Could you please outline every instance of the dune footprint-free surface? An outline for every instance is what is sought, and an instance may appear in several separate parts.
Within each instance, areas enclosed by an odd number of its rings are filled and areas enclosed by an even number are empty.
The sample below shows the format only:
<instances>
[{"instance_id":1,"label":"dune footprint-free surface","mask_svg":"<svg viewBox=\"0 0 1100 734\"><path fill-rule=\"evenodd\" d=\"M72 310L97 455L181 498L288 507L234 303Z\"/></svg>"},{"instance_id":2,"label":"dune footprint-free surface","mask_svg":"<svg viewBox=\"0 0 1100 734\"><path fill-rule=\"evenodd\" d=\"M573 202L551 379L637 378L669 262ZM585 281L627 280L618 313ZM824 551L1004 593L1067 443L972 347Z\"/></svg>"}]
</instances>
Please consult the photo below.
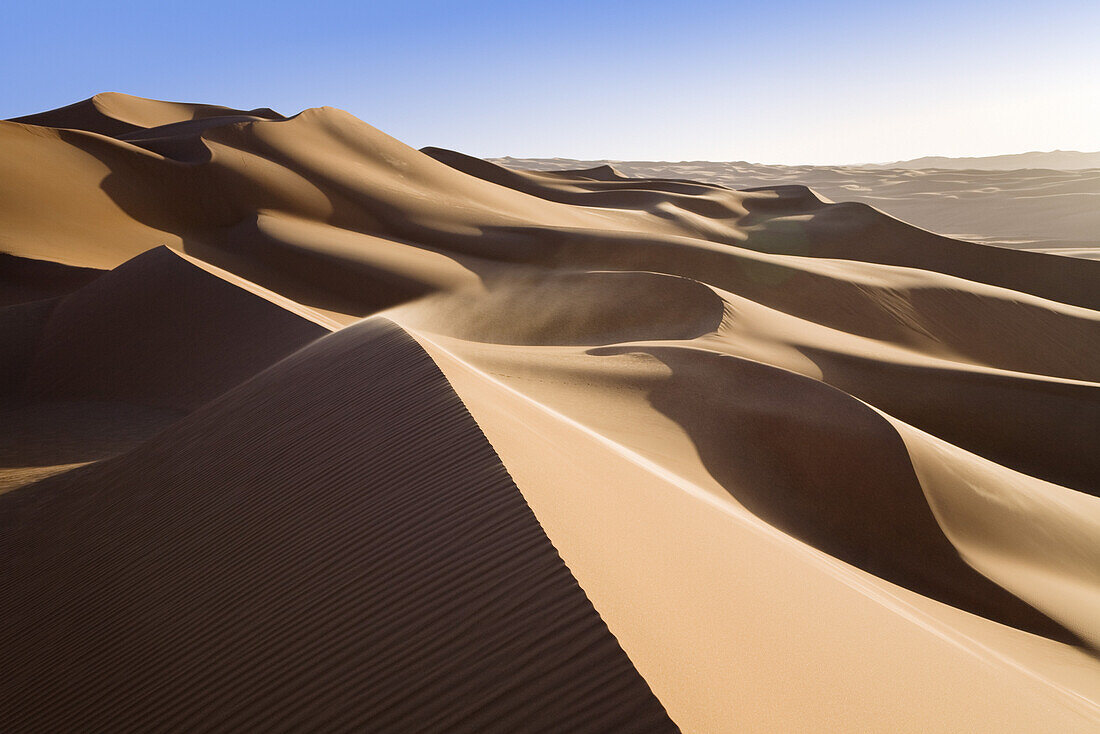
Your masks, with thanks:
<instances>
[{"instance_id":1,"label":"dune footprint-free surface","mask_svg":"<svg viewBox=\"0 0 1100 734\"><path fill-rule=\"evenodd\" d=\"M342 111L320 107L292 116L103 94L65 108L0 123L0 375L0 619L0 729L7 731L1096 731L1100 710L1100 261L981 245L931 234L861 203L828 201L802 185L738 189L683 179L628 178L609 166L569 171L521 171L442 149L413 150Z\"/></svg>"}]
</instances>

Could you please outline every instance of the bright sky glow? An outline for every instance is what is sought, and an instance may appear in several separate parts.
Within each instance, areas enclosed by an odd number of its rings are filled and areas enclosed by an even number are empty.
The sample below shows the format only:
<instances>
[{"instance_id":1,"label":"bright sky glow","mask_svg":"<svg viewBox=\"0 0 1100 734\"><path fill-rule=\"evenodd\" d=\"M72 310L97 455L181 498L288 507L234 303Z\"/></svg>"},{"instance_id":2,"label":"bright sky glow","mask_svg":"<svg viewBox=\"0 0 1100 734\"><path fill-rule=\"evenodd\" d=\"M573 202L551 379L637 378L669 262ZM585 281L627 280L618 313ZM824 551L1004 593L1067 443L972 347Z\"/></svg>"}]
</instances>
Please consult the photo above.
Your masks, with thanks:
<instances>
[{"instance_id":1,"label":"bright sky glow","mask_svg":"<svg viewBox=\"0 0 1100 734\"><path fill-rule=\"evenodd\" d=\"M413 146L440 145L476 155L679 160L745 160L770 163L852 163L895 160L927 155L985 155L1056 149L1100 150L1100 2L980 2L975 0L908 2L711 2L585 0L581 2L354 0L105 2L10 3L0 16L0 118L61 106L103 91L243 107L270 106L287 115L319 104L340 107Z\"/></svg>"}]
</instances>

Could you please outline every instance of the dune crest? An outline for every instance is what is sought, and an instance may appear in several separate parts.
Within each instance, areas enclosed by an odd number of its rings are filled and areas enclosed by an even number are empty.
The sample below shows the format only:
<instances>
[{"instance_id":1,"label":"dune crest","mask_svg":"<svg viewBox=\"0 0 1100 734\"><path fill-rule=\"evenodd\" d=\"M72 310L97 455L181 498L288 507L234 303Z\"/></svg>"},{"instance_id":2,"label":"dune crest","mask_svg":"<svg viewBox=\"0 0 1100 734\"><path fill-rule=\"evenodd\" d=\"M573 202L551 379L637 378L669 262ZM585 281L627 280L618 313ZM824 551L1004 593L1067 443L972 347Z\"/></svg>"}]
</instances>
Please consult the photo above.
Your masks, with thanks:
<instances>
[{"instance_id":1,"label":"dune crest","mask_svg":"<svg viewBox=\"0 0 1100 734\"><path fill-rule=\"evenodd\" d=\"M268 119L283 119L281 115L267 108L244 111L213 105L179 103L148 99L116 92L99 93L88 99L60 108L41 113L14 118L13 121L41 126L75 129L110 136L121 136L152 128L195 120L241 116Z\"/></svg>"},{"instance_id":2,"label":"dune crest","mask_svg":"<svg viewBox=\"0 0 1100 734\"><path fill-rule=\"evenodd\" d=\"M0 600L10 631L0 649L14 664L0 679L0 729L253 728L268 723L327 729L626 731L846 730L933 731L1095 731L1100 712L1100 262L946 238L796 178L738 189L693 179L696 168L639 178L629 165L532 172L431 147L418 152L339 109L315 108L294 116L108 95L0 124L0 282L5 421L20 428L0 435L0 524L7 583Z\"/></svg>"}]
</instances>

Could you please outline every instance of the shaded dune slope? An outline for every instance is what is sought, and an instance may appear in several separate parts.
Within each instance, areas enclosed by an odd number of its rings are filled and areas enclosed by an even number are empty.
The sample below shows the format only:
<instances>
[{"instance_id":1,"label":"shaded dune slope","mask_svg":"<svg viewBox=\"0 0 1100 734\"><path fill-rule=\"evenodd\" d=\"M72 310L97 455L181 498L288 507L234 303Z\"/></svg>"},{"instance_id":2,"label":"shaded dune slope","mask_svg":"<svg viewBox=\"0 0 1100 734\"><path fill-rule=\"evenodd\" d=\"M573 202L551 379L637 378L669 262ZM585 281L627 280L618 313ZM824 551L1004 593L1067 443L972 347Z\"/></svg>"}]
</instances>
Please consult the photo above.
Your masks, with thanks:
<instances>
[{"instance_id":1,"label":"shaded dune slope","mask_svg":"<svg viewBox=\"0 0 1100 734\"><path fill-rule=\"evenodd\" d=\"M103 272L92 268L67 267L54 262L21 258L6 254L0 252L0 307L50 298L69 293L89 283Z\"/></svg>"},{"instance_id":2,"label":"shaded dune slope","mask_svg":"<svg viewBox=\"0 0 1100 734\"><path fill-rule=\"evenodd\" d=\"M0 595L7 662L0 687L0 718L11 731L231 730L243 726L359 731L671 731L675 729L564 566L493 451L429 357L402 330L374 319L323 339L199 410L131 453L3 496L0 501L5 584ZM42 625L43 614L60 622Z\"/></svg>"},{"instance_id":3,"label":"shaded dune slope","mask_svg":"<svg viewBox=\"0 0 1100 734\"><path fill-rule=\"evenodd\" d=\"M188 412L328 331L205 271L163 247L142 254L57 302L39 336L36 353L29 361L22 391L28 398L114 400Z\"/></svg>"},{"instance_id":4,"label":"shaded dune slope","mask_svg":"<svg viewBox=\"0 0 1100 734\"><path fill-rule=\"evenodd\" d=\"M938 526L911 465L906 448L896 430L873 410L843 392L787 371L731 356L672 347L616 347L593 350L593 354L639 353L650 354L671 369L671 376L648 394L651 404L686 429L708 470L742 504L760 518L838 558L918 593L1003 623L1063 641L1078 642L1073 634L981 575L963 561Z\"/></svg>"},{"instance_id":5,"label":"shaded dune slope","mask_svg":"<svg viewBox=\"0 0 1100 734\"><path fill-rule=\"evenodd\" d=\"M42 262L38 268L18 263L13 272L31 285L16 295L23 297L73 289L69 294L11 305L0 309L0 333L4 346L0 361L0 492L82 463L103 459L133 447L184 415L328 331L200 268L164 247L143 253L108 273ZM47 273L50 289L37 284Z\"/></svg>"}]
</instances>

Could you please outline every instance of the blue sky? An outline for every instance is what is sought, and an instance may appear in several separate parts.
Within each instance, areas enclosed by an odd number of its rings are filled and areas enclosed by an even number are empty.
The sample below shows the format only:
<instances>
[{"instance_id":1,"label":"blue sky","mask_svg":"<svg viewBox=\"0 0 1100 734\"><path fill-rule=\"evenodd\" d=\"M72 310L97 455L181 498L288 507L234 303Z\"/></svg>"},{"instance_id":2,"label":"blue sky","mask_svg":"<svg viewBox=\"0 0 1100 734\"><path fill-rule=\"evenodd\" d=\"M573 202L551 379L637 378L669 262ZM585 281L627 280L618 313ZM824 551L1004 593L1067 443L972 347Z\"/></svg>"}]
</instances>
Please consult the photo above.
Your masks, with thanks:
<instances>
[{"instance_id":1,"label":"blue sky","mask_svg":"<svg viewBox=\"0 0 1100 734\"><path fill-rule=\"evenodd\" d=\"M105 2L8 3L0 13L0 118L61 106L103 90L248 108L267 105L287 115L319 104L340 107L414 146L437 145L479 155L682 160L700 159L790 163L846 163L893 160L924 155L984 155L1060 148L1100 150L1100 2L803 2L672 2L598 0L553 2L416 0L365 2L324 0Z\"/></svg>"}]
</instances>

